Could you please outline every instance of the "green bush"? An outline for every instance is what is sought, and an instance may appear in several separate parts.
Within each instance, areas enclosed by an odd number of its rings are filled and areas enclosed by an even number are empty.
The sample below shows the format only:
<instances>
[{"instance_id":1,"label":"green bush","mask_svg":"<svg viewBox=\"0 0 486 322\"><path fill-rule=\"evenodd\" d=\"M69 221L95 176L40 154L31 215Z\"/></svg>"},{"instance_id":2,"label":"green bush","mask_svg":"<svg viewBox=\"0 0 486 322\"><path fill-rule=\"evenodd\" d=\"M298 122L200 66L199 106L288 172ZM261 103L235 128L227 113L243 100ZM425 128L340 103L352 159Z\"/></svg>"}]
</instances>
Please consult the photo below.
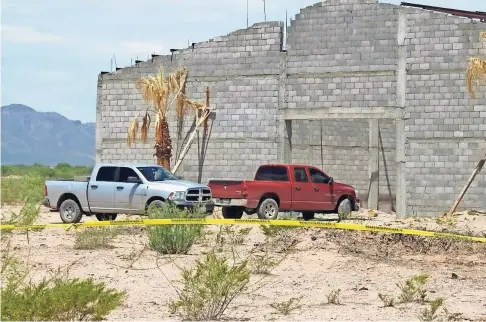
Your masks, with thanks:
<instances>
[{"instance_id":1,"label":"green bush","mask_svg":"<svg viewBox=\"0 0 486 322\"><path fill-rule=\"evenodd\" d=\"M31 200L35 202L40 202L43 197L44 182L48 179L71 179L75 176L82 175L89 175L91 172L91 168L85 167L73 167L67 164L60 164L53 168L40 165L25 166L19 165L20 166L5 165L1 167L2 171L2 180L1 184L2 204L14 204L22 202L26 200Z\"/></svg>"},{"instance_id":2,"label":"green bush","mask_svg":"<svg viewBox=\"0 0 486 322\"><path fill-rule=\"evenodd\" d=\"M77 279L66 279L56 278L52 280L45 279L38 284L31 284L21 287L9 287L8 285L2 289L1 295L2 299L1 304L1 316L2 320L24 321L33 321L37 320L46 321L101 320L105 318L110 312L123 303L124 292L119 292L113 289L106 289L104 283L97 283L91 278L85 280Z\"/></svg>"},{"instance_id":3,"label":"green bush","mask_svg":"<svg viewBox=\"0 0 486 322\"><path fill-rule=\"evenodd\" d=\"M173 313L177 312L186 320L215 320L220 319L224 312L234 299L245 291L250 280L250 271L247 267L247 262L245 259L241 264L230 266L225 257L218 257L213 251L205 256L203 260L197 260L195 268L189 269L183 269L182 274L184 288L179 293L179 299L170 302L169 307Z\"/></svg>"},{"instance_id":4,"label":"green bush","mask_svg":"<svg viewBox=\"0 0 486 322\"><path fill-rule=\"evenodd\" d=\"M33 321L37 320L46 321L98 320L102 320L113 310L122 304L125 293L106 288L104 283L96 282L92 278L86 279L69 278L59 270L52 278L44 278L41 282L36 284L31 281L28 268L22 265L15 257L11 256L9 242L6 247L2 247L2 256L1 275L2 279L1 302L1 319L13 321Z\"/></svg>"},{"instance_id":5,"label":"green bush","mask_svg":"<svg viewBox=\"0 0 486 322\"><path fill-rule=\"evenodd\" d=\"M147 231L149 239L149 245L151 249L163 254L187 254L190 249L195 242L202 234L203 227L200 225L185 225L164 225L148 227ZM158 209L154 208L150 210L149 218L153 219L196 218L205 218L205 213L196 211L181 210L172 205L165 204L162 208Z\"/></svg>"},{"instance_id":6,"label":"green bush","mask_svg":"<svg viewBox=\"0 0 486 322\"><path fill-rule=\"evenodd\" d=\"M34 224L39 215L40 207L34 202L28 200L23 206L19 213L11 212L6 216L2 214L2 224L7 225L30 225Z\"/></svg>"}]
</instances>

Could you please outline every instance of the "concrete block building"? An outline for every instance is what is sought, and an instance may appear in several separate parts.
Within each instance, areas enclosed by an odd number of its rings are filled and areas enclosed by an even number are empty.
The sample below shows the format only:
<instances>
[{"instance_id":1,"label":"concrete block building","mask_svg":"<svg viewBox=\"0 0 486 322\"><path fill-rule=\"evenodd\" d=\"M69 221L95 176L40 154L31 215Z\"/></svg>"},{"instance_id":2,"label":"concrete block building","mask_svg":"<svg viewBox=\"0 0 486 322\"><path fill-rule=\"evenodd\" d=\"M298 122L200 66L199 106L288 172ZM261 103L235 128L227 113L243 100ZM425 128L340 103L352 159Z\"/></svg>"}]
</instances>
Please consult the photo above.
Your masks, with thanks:
<instances>
[{"instance_id":1,"label":"concrete block building","mask_svg":"<svg viewBox=\"0 0 486 322\"><path fill-rule=\"evenodd\" d=\"M136 79L144 75L155 73L161 65L168 71L183 65L189 69L188 93L191 98L204 100L206 86L210 88L211 105L217 108L209 121L207 133L200 131L178 173L189 179L206 183L210 178L251 179L259 165L273 162L306 163L319 167L337 180L351 184L357 188L365 206L396 211L399 216L427 216L440 215L450 207L478 162L486 152L486 88L480 87L476 99L471 98L465 85L465 74L468 56L486 57L486 44L479 40L480 31L486 31L485 14L406 4L400 6L369 0L328 0L300 10L285 31L283 22L265 22L193 45L110 73L103 72L98 76L96 162L118 162L122 161L155 162L153 142L129 147L126 142L126 133L131 119L147 107L135 85ZM486 175L483 171L473 182L461 204L461 208L486 209ZM194 114L189 114L180 122L171 113L170 125L175 161L194 123Z\"/></svg>"}]
</instances>

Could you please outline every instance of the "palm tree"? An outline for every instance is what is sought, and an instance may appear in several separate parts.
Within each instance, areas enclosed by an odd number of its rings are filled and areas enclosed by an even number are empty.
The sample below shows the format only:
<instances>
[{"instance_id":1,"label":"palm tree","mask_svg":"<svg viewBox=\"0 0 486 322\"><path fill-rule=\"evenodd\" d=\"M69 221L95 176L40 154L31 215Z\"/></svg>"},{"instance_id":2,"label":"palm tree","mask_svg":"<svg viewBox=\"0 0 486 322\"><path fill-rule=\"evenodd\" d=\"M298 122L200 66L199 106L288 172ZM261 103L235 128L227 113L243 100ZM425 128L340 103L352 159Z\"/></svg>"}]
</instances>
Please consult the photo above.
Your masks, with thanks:
<instances>
[{"instance_id":1,"label":"palm tree","mask_svg":"<svg viewBox=\"0 0 486 322\"><path fill-rule=\"evenodd\" d=\"M149 130L152 118L149 111L155 112L155 152L154 154L157 158L157 164L163 166L165 169L170 170L170 160L172 156L172 145L167 118L168 113L174 104L176 105L176 114L178 118L182 118L186 114L188 109L192 108L196 110L201 109L204 105L200 103L190 101L186 95L186 86L188 75L188 70L184 67L169 73L167 77L164 77L164 70L161 66L157 74L139 78L136 83L137 88L141 91L143 99L148 103L154 105L146 110L142 120L142 124L140 130L142 142L146 143ZM139 127L138 114L130 124L128 131L127 141L130 147L136 141L136 137ZM170 103L169 101L170 95L174 95Z\"/></svg>"}]
</instances>

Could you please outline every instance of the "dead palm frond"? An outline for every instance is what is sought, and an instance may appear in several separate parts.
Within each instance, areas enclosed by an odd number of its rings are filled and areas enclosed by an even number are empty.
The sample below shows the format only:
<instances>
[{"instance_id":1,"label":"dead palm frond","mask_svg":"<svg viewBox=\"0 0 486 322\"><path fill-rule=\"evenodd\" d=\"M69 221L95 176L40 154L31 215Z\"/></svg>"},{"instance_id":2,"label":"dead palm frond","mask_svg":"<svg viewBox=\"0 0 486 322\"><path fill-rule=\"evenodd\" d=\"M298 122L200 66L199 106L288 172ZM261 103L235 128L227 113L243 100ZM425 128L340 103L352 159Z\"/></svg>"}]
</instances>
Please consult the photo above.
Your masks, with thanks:
<instances>
[{"instance_id":1,"label":"dead palm frond","mask_svg":"<svg viewBox=\"0 0 486 322\"><path fill-rule=\"evenodd\" d=\"M136 134L138 130L138 120L136 116L131 123L128 130L128 134L127 141L130 147L135 141L136 139Z\"/></svg>"},{"instance_id":2,"label":"dead palm frond","mask_svg":"<svg viewBox=\"0 0 486 322\"><path fill-rule=\"evenodd\" d=\"M478 85L479 81L483 80L486 74L486 61L481 59L477 57L470 57L469 60L469 65L466 71L466 85L470 94L472 98L475 98L475 87Z\"/></svg>"},{"instance_id":3,"label":"dead palm frond","mask_svg":"<svg viewBox=\"0 0 486 322\"><path fill-rule=\"evenodd\" d=\"M143 143L146 143L147 139L147 137L151 121L151 119L150 115L147 110L142 120L141 133L141 139Z\"/></svg>"}]
</instances>

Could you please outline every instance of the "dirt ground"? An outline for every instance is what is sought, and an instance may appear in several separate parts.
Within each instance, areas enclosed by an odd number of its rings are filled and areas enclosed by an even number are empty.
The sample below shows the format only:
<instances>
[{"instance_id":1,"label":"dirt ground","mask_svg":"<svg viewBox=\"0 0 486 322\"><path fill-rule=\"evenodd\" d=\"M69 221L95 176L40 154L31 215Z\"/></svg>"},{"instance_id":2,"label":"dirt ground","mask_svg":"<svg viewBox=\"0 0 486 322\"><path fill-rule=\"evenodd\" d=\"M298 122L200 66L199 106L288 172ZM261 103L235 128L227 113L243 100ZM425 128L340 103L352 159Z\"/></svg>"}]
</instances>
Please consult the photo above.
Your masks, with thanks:
<instances>
[{"instance_id":1,"label":"dirt ground","mask_svg":"<svg viewBox=\"0 0 486 322\"><path fill-rule=\"evenodd\" d=\"M420 273L428 273L430 277L427 287L430 298L444 297L447 311L439 309L439 320L446 321L456 312L456 321L486 321L486 244L432 238L322 229L306 228L295 230L294 236L298 241L296 249L268 275L252 275L253 291L238 298L230 305L224 316L227 320L357 320L418 321L419 313L428 305L415 303L402 304L385 308L377 293L398 295L399 291L396 284ZM74 250L75 232L62 229L51 229L29 233L29 243L25 234L14 232L13 246L17 254L28 260L37 279L49 271L75 262L71 269L71 275L78 277L92 277L105 282L111 287L127 291L127 296L124 305L111 313L108 320L181 320L178 316L169 314L167 303L177 295L174 285L179 288L180 268L189 266L208 249L206 243L201 241L193 247L189 255L171 256L161 256L150 250L142 251L148 242L144 228L126 228L115 240L111 249L91 250ZM373 218L365 209L348 221L398 227L408 227L441 231L453 231L486 237L486 215L479 213L462 213L455 216L456 224L438 223L433 219L418 219L396 220L394 215L379 213ZM281 315L270 304L301 296L302 307L287 315ZM238 253L243 254L265 239L258 226L253 226L243 245L237 247ZM42 209L39 222L60 223L59 214ZM340 305L327 304L327 296L330 291L340 289ZM218 228L210 225L207 230L215 232ZM330 220L336 217L330 215L319 219ZM83 221L96 220L86 216ZM135 254L142 254L136 261ZM11 210L4 207L2 212ZM207 237L214 239L214 234Z\"/></svg>"}]
</instances>

